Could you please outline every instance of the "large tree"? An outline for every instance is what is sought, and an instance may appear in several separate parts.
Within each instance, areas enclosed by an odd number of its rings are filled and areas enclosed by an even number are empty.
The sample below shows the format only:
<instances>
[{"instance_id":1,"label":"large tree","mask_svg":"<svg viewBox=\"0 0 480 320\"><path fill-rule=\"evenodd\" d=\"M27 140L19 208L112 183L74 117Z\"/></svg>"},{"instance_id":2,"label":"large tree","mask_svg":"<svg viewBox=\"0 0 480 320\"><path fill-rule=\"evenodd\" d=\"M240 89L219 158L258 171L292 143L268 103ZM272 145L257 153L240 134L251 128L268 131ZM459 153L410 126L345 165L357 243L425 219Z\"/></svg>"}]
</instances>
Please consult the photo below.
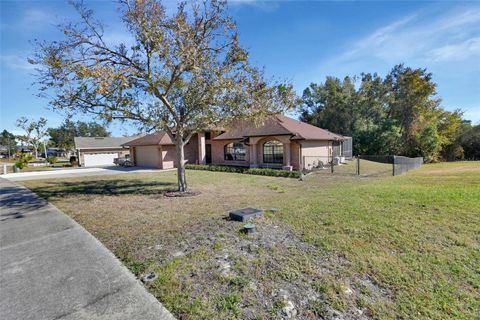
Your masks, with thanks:
<instances>
[{"instance_id":1,"label":"large tree","mask_svg":"<svg viewBox=\"0 0 480 320\"><path fill-rule=\"evenodd\" d=\"M460 132L456 138L456 140L447 146L444 155L447 160L457 160L461 159L474 160L480 160L480 124L472 126L471 121L463 121L461 125L459 130Z\"/></svg>"},{"instance_id":2,"label":"large tree","mask_svg":"<svg viewBox=\"0 0 480 320\"><path fill-rule=\"evenodd\" d=\"M92 113L108 121L115 119L136 121L148 130L165 130L176 145L179 191L187 191L184 163L184 146L195 133L210 128L220 126L239 118L246 118L258 121L270 114L280 112L294 104L294 94L291 86L277 82L266 82L263 73L249 64L247 51L240 46L235 24L226 13L226 3L222 1L195 2L187 8L185 3L180 3L175 14L169 16L160 0L120 0L122 18L135 43L129 47L122 43L113 45L105 41L103 24L93 18L92 11L80 3L73 4L81 17L80 22L61 27L66 39L51 43L40 43L36 55L30 62L40 65L38 78L42 91L52 95L51 105L57 109Z\"/></svg>"},{"instance_id":3,"label":"large tree","mask_svg":"<svg viewBox=\"0 0 480 320\"><path fill-rule=\"evenodd\" d=\"M312 84L304 91L302 109L302 120L315 124L335 132L352 136L354 140L354 152L358 154L397 154L409 156L422 156L428 161L435 161L442 156L446 158L446 151L455 152L453 147L447 147L454 142L460 131L462 113L458 110L453 112L447 111L440 107L440 101L436 95L436 85L432 79L432 75L424 69L413 69L397 64L385 78L369 73L363 74L359 77L347 77L342 81L336 78L328 77L324 83L318 84ZM359 86L351 79L359 79Z\"/></svg>"},{"instance_id":4,"label":"large tree","mask_svg":"<svg viewBox=\"0 0 480 320\"><path fill-rule=\"evenodd\" d=\"M38 150L42 142L45 143L45 139L47 135L46 127L47 121L46 119L42 117L38 120L29 119L25 117L22 117L17 120L16 126L24 130L25 134L17 136L19 140L27 144L27 146L31 146L34 150L35 158L38 158Z\"/></svg>"},{"instance_id":5,"label":"large tree","mask_svg":"<svg viewBox=\"0 0 480 320\"><path fill-rule=\"evenodd\" d=\"M103 137L110 136L110 134L104 126L98 123L94 122L84 122L80 121L74 122L68 119L67 119L57 128L49 128L47 131L50 137L50 144L55 147L62 148L68 150L73 149L74 145L74 137L78 136L81 137Z\"/></svg>"},{"instance_id":6,"label":"large tree","mask_svg":"<svg viewBox=\"0 0 480 320\"><path fill-rule=\"evenodd\" d=\"M7 150L7 154L10 159L11 155L15 153L17 144L15 135L8 131L4 129L1 133L0 136L0 145L6 148Z\"/></svg>"},{"instance_id":7,"label":"large tree","mask_svg":"<svg viewBox=\"0 0 480 320\"><path fill-rule=\"evenodd\" d=\"M313 83L303 91L303 106L301 116L302 120L323 128L327 127L334 132L350 135L353 129L355 104L357 100L354 82L350 77L346 77L343 81L337 78L331 77L327 77L324 83L320 85Z\"/></svg>"}]
</instances>

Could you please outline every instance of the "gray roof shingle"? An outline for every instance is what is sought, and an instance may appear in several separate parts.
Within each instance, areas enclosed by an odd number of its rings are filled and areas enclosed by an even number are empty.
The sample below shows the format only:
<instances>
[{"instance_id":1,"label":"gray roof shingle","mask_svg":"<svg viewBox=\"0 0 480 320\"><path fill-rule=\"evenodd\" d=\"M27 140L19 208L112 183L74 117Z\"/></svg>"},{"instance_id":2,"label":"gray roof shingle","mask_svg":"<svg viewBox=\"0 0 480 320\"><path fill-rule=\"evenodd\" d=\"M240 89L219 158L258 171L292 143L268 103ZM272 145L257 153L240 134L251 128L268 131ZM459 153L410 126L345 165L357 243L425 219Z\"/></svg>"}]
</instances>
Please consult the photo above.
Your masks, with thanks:
<instances>
[{"instance_id":1,"label":"gray roof shingle","mask_svg":"<svg viewBox=\"0 0 480 320\"><path fill-rule=\"evenodd\" d=\"M138 138L138 136L133 136L129 137L74 137L75 149L101 149L120 148L124 148L122 145L134 139Z\"/></svg>"}]
</instances>

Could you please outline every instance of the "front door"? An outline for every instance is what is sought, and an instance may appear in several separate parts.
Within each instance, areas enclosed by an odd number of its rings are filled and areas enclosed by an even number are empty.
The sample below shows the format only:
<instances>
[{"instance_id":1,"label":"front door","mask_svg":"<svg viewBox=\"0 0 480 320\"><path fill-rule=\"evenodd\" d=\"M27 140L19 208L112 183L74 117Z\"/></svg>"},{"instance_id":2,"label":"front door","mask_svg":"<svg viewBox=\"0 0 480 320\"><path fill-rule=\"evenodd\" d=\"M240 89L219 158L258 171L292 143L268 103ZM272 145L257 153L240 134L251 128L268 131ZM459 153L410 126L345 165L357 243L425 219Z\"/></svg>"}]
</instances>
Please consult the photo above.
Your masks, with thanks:
<instances>
[{"instance_id":1,"label":"front door","mask_svg":"<svg viewBox=\"0 0 480 320\"><path fill-rule=\"evenodd\" d=\"M205 158L206 164L211 164L212 160L211 155L211 144L206 144L205 147Z\"/></svg>"}]
</instances>

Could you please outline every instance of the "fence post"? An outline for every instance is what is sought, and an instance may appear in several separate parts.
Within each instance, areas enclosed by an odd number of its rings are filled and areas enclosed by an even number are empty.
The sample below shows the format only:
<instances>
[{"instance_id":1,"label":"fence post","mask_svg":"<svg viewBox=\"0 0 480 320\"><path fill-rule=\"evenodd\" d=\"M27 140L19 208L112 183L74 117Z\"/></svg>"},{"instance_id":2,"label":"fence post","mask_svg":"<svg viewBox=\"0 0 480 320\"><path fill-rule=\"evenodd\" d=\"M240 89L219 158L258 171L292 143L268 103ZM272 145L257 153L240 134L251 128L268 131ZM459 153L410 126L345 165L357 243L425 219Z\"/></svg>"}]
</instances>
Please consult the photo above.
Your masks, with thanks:
<instances>
[{"instance_id":1,"label":"fence post","mask_svg":"<svg viewBox=\"0 0 480 320\"><path fill-rule=\"evenodd\" d=\"M357 155L357 175L360 175L360 155Z\"/></svg>"},{"instance_id":2,"label":"fence post","mask_svg":"<svg viewBox=\"0 0 480 320\"><path fill-rule=\"evenodd\" d=\"M392 158L393 158L392 164L393 162L392 166L393 166L392 172L394 177L395 175L395 156L394 154Z\"/></svg>"},{"instance_id":3,"label":"fence post","mask_svg":"<svg viewBox=\"0 0 480 320\"><path fill-rule=\"evenodd\" d=\"M7 165L5 164L3 164L3 174L7 174Z\"/></svg>"}]
</instances>

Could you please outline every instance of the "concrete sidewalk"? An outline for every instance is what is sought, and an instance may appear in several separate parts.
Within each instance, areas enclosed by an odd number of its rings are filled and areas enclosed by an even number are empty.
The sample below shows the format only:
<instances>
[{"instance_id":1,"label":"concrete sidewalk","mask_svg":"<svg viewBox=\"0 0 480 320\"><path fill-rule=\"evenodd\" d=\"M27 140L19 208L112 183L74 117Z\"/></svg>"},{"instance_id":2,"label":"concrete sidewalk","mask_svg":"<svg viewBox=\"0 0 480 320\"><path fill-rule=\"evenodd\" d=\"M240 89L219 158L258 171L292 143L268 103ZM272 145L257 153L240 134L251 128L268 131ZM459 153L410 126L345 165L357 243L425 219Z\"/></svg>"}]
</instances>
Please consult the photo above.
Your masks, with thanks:
<instances>
[{"instance_id":1,"label":"concrete sidewalk","mask_svg":"<svg viewBox=\"0 0 480 320\"><path fill-rule=\"evenodd\" d=\"M121 263L118 259L96 239L79 225L56 208L38 197L29 190L4 179L0 178L0 318L4 320L33 319L174 319L172 315L163 307Z\"/></svg>"}]
</instances>

